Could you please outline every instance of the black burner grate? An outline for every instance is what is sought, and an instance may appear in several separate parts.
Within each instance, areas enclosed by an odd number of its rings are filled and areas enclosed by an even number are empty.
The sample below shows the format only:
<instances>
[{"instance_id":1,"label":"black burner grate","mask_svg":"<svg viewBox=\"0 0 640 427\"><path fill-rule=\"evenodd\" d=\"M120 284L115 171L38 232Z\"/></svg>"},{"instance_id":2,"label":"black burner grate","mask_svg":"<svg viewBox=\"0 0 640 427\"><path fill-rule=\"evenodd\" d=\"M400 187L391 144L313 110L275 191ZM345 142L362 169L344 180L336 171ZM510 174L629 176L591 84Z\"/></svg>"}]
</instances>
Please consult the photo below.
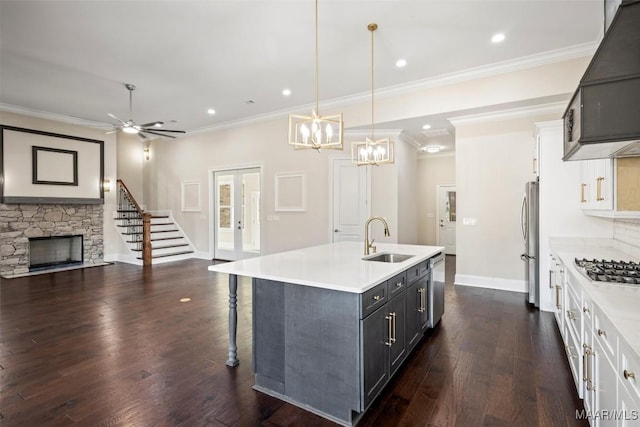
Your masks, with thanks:
<instances>
[{"instance_id":1,"label":"black burner grate","mask_svg":"<svg viewBox=\"0 0 640 427\"><path fill-rule=\"evenodd\" d=\"M581 259L576 258L575 262L582 272L592 280L603 282L627 284L636 285L640 285L640 263L628 261L615 261L599 260L595 259L591 260L585 258Z\"/></svg>"}]
</instances>

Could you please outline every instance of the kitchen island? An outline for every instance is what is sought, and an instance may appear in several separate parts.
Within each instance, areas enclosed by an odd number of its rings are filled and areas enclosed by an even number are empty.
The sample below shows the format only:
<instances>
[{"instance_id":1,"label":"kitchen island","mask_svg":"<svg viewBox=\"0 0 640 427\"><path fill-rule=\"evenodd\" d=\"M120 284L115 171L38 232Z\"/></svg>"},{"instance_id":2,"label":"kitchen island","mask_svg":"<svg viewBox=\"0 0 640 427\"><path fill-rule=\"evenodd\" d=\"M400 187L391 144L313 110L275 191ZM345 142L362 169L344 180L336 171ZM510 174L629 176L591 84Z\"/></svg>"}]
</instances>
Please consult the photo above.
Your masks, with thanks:
<instances>
[{"instance_id":1,"label":"kitchen island","mask_svg":"<svg viewBox=\"0 0 640 427\"><path fill-rule=\"evenodd\" d=\"M211 266L209 270L229 274L230 306L229 316L230 344L228 366L238 365L235 340L237 316L237 276L253 277L253 361L255 376L255 389L289 402L343 425L354 425L420 340L427 327L435 325L440 318L433 318L432 300L429 296L429 284L433 282L429 260L442 260L443 247L391 244L378 244L378 253L363 258L363 244L355 242L340 242ZM375 261L371 259L385 253L405 255L394 262ZM444 283L444 273L443 272L435 279Z\"/></svg>"}]
</instances>

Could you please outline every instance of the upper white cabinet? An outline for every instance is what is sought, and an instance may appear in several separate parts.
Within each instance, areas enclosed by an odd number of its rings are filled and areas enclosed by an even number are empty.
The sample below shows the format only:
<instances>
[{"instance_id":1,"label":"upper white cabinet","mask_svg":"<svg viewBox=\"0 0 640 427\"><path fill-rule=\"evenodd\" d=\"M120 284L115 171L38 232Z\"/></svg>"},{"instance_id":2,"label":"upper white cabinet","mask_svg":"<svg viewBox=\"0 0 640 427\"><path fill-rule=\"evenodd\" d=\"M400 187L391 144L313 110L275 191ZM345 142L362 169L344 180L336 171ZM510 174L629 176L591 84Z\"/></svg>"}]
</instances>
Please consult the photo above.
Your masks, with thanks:
<instances>
[{"instance_id":1,"label":"upper white cabinet","mask_svg":"<svg viewBox=\"0 0 640 427\"><path fill-rule=\"evenodd\" d=\"M630 158L586 160L580 162L580 177L579 198L581 207L585 214L594 216L615 217L640 218L640 158Z\"/></svg>"},{"instance_id":2,"label":"upper white cabinet","mask_svg":"<svg viewBox=\"0 0 640 427\"><path fill-rule=\"evenodd\" d=\"M588 210L613 210L613 193L614 185L612 172L613 166L613 159L598 159L596 160L587 160L581 162L580 197L580 202L583 209Z\"/></svg>"}]
</instances>

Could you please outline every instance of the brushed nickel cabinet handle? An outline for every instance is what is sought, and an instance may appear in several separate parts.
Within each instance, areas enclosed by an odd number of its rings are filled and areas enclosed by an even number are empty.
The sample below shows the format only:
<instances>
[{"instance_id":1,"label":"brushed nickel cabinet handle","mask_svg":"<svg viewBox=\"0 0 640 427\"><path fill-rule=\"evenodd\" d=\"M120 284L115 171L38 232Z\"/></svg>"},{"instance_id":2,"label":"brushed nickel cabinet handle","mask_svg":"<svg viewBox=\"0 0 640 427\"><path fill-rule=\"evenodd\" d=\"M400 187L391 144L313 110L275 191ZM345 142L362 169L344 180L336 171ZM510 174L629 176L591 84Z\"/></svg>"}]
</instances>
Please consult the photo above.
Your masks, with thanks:
<instances>
[{"instance_id":1,"label":"brushed nickel cabinet handle","mask_svg":"<svg viewBox=\"0 0 640 427\"><path fill-rule=\"evenodd\" d=\"M588 313L590 312L588 308L587 307L583 307L583 311L584 313Z\"/></svg>"},{"instance_id":2,"label":"brushed nickel cabinet handle","mask_svg":"<svg viewBox=\"0 0 640 427\"><path fill-rule=\"evenodd\" d=\"M553 270L550 269L549 272L549 288L552 289L553 289L553 282L552 278L553 274Z\"/></svg>"},{"instance_id":3,"label":"brushed nickel cabinet handle","mask_svg":"<svg viewBox=\"0 0 640 427\"><path fill-rule=\"evenodd\" d=\"M394 312L392 313L393 319L393 343L397 342L396 341L397 334L396 317L396 313Z\"/></svg>"},{"instance_id":4,"label":"brushed nickel cabinet handle","mask_svg":"<svg viewBox=\"0 0 640 427\"><path fill-rule=\"evenodd\" d=\"M561 309L562 307L560 303L560 293L559 295L560 286L557 285L555 286L556 290L556 307L557 309Z\"/></svg>"},{"instance_id":5,"label":"brushed nickel cabinet handle","mask_svg":"<svg viewBox=\"0 0 640 427\"><path fill-rule=\"evenodd\" d=\"M624 378L628 380L630 378L635 379L635 374L633 372L625 370L624 369L623 374Z\"/></svg>"},{"instance_id":6,"label":"brushed nickel cabinet handle","mask_svg":"<svg viewBox=\"0 0 640 427\"><path fill-rule=\"evenodd\" d=\"M603 336L606 337L606 332L604 330L598 329L597 332L599 336Z\"/></svg>"},{"instance_id":7,"label":"brushed nickel cabinet handle","mask_svg":"<svg viewBox=\"0 0 640 427\"><path fill-rule=\"evenodd\" d=\"M385 345L389 346L390 348L393 344L393 340L392 335L393 334L392 329L392 317L391 312L390 314L385 316L385 318L388 322L388 341L385 341Z\"/></svg>"},{"instance_id":8,"label":"brushed nickel cabinet handle","mask_svg":"<svg viewBox=\"0 0 640 427\"><path fill-rule=\"evenodd\" d=\"M395 288L400 288L404 285L403 284L402 282L397 282L395 286L397 287Z\"/></svg>"},{"instance_id":9,"label":"brushed nickel cabinet handle","mask_svg":"<svg viewBox=\"0 0 640 427\"><path fill-rule=\"evenodd\" d=\"M381 298L381 296L379 295L374 295L373 298L375 301L379 301Z\"/></svg>"},{"instance_id":10,"label":"brushed nickel cabinet handle","mask_svg":"<svg viewBox=\"0 0 640 427\"><path fill-rule=\"evenodd\" d=\"M533 174L536 174L537 172L536 164L537 160L536 158L533 158L533 164L532 168Z\"/></svg>"},{"instance_id":11,"label":"brushed nickel cabinet handle","mask_svg":"<svg viewBox=\"0 0 640 427\"><path fill-rule=\"evenodd\" d=\"M565 346L566 353L569 359L570 358L576 358L577 356L572 353L571 348L570 346Z\"/></svg>"},{"instance_id":12,"label":"brushed nickel cabinet handle","mask_svg":"<svg viewBox=\"0 0 640 427\"><path fill-rule=\"evenodd\" d=\"M586 198L585 197L585 189L587 184L581 183L581 203L583 203L587 202Z\"/></svg>"},{"instance_id":13,"label":"brushed nickel cabinet handle","mask_svg":"<svg viewBox=\"0 0 640 427\"><path fill-rule=\"evenodd\" d=\"M571 310L568 310L566 311L567 317L570 320L575 320L575 316Z\"/></svg>"}]
</instances>

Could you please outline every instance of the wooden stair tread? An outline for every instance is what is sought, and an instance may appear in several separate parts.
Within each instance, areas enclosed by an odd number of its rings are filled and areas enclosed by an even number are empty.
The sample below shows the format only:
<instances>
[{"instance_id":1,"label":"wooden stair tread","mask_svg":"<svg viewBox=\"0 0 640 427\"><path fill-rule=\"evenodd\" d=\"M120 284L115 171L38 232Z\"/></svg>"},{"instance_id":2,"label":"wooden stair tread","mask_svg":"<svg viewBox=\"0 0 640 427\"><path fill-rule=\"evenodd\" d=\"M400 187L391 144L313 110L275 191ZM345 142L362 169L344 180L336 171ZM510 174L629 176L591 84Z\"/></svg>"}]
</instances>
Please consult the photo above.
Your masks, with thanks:
<instances>
[{"instance_id":1,"label":"wooden stair tread","mask_svg":"<svg viewBox=\"0 0 640 427\"><path fill-rule=\"evenodd\" d=\"M166 257L170 256L174 256L186 254L190 254L194 252L195 251L190 250L188 251L181 251L173 253L162 254L156 255L152 255L152 259ZM142 257L137 257L137 259L142 259Z\"/></svg>"},{"instance_id":2,"label":"wooden stair tread","mask_svg":"<svg viewBox=\"0 0 640 427\"><path fill-rule=\"evenodd\" d=\"M181 243L183 244L166 245L154 247L152 247L152 251L155 250L165 249L179 247L189 246L189 244L187 243ZM141 249L132 249L132 251L140 252L143 250Z\"/></svg>"},{"instance_id":3,"label":"wooden stair tread","mask_svg":"<svg viewBox=\"0 0 640 427\"><path fill-rule=\"evenodd\" d=\"M180 230L176 229L172 229L168 230L151 230L150 233L160 233L173 232L177 232ZM140 235L143 233L141 232L137 232L133 233L121 233L124 235Z\"/></svg>"},{"instance_id":4,"label":"wooden stair tread","mask_svg":"<svg viewBox=\"0 0 640 427\"><path fill-rule=\"evenodd\" d=\"M175 237L166 237L152 238L151 241L155 241L172 240L181 239L184 237L182 236L177 236ZM142 240L137 240L135 241L125 241L128 243L142 243Z\"/></svg>"}]
</instances>

